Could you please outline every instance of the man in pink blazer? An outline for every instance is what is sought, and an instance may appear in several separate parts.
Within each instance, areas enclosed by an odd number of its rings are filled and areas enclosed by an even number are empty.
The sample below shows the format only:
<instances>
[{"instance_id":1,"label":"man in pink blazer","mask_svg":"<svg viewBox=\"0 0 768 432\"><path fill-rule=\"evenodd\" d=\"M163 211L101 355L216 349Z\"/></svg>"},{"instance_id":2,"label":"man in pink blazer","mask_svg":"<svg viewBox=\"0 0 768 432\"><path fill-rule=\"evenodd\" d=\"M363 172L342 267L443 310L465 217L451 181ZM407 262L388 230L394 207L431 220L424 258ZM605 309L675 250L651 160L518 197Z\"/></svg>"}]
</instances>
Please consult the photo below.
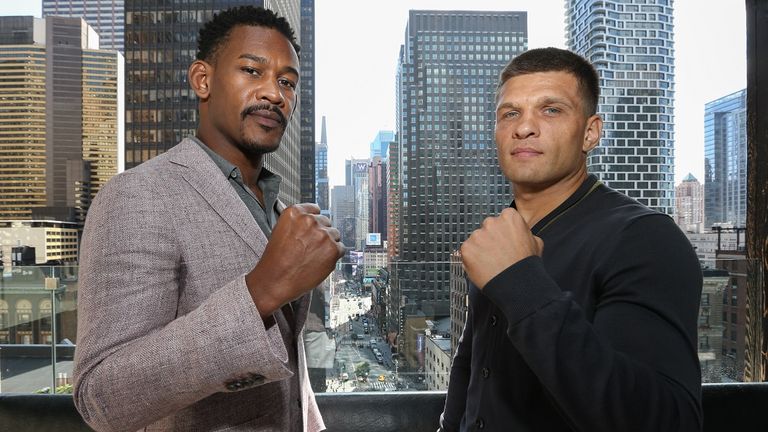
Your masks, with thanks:
<instances>
[{"instance_id":1,"label":"man in pink blazer","mask_svg":"<svg viewBox=\"0 0 768 432\"><path fill-rule=\"evenodd\" d=\"M199 126L196 136L187 138L169 151L113 178L99 193L89 211L81 247L78 336L75 363L75 403L86 422L98 431L172 430L177 431L317 431L325 429L309 384L301 332L307 314L310 291L328 276L344 252L338 233L313 203L283 207L277 199L280 178L263 167L264 155L276 150L298 101L298 45L286 20L263 8L243 7L220 12L200 32L198 59L189 67L189 82L199 99Z\"/></svg>"}]
</instances>

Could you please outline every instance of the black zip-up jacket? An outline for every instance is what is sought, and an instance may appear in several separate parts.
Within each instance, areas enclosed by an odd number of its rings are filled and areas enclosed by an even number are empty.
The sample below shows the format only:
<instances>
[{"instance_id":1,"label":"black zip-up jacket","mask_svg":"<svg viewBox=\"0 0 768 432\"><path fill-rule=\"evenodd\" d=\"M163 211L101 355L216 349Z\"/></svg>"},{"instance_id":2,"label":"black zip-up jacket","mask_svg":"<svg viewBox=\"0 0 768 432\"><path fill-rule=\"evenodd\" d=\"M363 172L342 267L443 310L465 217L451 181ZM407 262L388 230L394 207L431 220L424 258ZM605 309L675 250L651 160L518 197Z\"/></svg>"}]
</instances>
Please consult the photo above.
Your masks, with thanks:
<instances>
[{"instance_id":1,"label":"black zip-up jacket","mask_svg":"<svg viewBox=\"0 0 768 432\"><path fill-rule=\"evenodd\" d=\"M700 431L702 426L700 369L697 354L697 319L702 283L700 266L691 245L669 216L651 210L634 200L597 182L593 175L559 207L532 228L532 232L544 240L543 257L529 257L513 265L492 279L482 292L470 283L468 320L453 361L445 409L439 423L444 432L479 430L502 431L633 431Z\"/></svg>"}]
</instances>

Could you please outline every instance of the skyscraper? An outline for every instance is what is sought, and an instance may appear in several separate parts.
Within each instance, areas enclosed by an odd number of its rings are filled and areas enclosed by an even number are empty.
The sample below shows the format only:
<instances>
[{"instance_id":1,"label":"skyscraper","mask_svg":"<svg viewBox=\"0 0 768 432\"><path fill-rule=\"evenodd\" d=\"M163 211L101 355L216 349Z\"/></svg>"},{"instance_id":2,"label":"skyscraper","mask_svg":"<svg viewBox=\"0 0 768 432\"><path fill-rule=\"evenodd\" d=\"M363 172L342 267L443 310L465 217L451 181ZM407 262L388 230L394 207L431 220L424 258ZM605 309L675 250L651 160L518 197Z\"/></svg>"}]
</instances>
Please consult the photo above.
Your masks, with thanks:
<instances>
[{"instance_id":1,"label":"skyscraper","mask_svg":"<svg viewBox=\"0 0 768 432\"><path fill-rule=\"evenodd\" d=\"M341 185L339 186L334 186L332 190L331 215L332 225L338 229L340 233L342 243L348 248L354 248L356 243L355 228L355 199L353 187L349 185Z\"/></svg>"},{"instance_id":2,"label":"skyscraper","mask_svg":"<svg viewBox=\"0 0 768 432\"><path fill-rule=\"evenodd\" d=\"M596 67L600 80L601 90L598 111L604 118L604 136L599 146L590 152L587 162L589 171L597 175L604 183L663 213L672 214L674 210L674 116L673 111L674 93L673 9L671 0L567 0L567 35L569 48L587 58Z\"/></svg>"},{"instance_id":3,"label":"skyscraper","mask_svg":"<svg viewBox=\"0 0 768 432\"><path fill-rule=\"evenodd\" d=\"M99 45L101 49L124 51L124 41L125 15L124 0L42 0L42 7L43 18L51 16L82 17L89 25L95 29L100 38Z\"/></svg>"},{"instance_id":4,"label":"skyscraper","mask_svg":"<svg viewBox=\"0 0 768 432\"><path fill-rule=\"evenodd\" d=\"M394 132L385 130L383 130L378 132L376 136L370 145L370 157L373 158L377 156L385 160L388 158L388 148L391 142L395 140Z\"/></svg>"},{"instance_id":5,"label":"skyscraper","mask_svg":"<svg viewBox=\"0 0 768 432\"><path fill-rule=\"evenodd\" d=\"M351 186L354 194L355 242L355 249L362 252L365 248L365 244L369 228L370 203L369 200L369 169L370 159L357 159L353 158L345 161L345 165L347 185Z\"/></svg>"},{"instance_id":6,"label":"skyscraper","mask_svg":"<svg viewBox=\"0 0 768 432\"><path fill-rule=\"evenodd\" d=\"M705 148L705 228L710 228L717 223L728 223L741 227L745 226L747 209L747 180L746 89L744 89L705 104L704 134Z\"/></svg>"},{"instance_id":7,"label":"skyscraper","mask_svg":"<svg viewBox=\"0 0 768 432\"><path fill-rule=\"evenodd\" d=\"M678 226L685 232L694 233L699 233L703 231L704 226L704 186L690 173L686 177L676 188L676 210L675 215Z\"/></svg>"},{"instance_id":8,"label":"skyscraper","mask_svg":"<svg viewBox=\"0 0 768 432\"><path fill-rule=\"evenodd\" d=\"M0 17L0 78L5 84L0 90L3 108L0 118L0 134L0 219L50 219L82 223L91 200L107 180L122 170L122 120L123 58L117 51L99 50L96 32L80 18L52 17L37 19L30 17Z\"/></svg>"},{"instance_id":9,"label":"skyscraper","mask_svg":"<svg viewBox=\"0 0 768 432\"><path fill-rule=\"evenodd\" d=\"M127 63L126 114L126 168L133 167L171 148L183 138L195 133L198 120L198 101L187 80L187 69L196 56L199 29L220 10L243 5L264 6L286 18L296 33L297 42L301 40L299 0L200 0L193 2L148 2L131 1L126 4L126 29L125 54ZM279 150L265 157L265 166L282 177L280 197L285 203L292 204L300 201L300 119L302 110L300 102L282 138Z\"/></svg>"},{"instance_id":10,"label":"skyscraper","mask_svg":"<svg viewBox=\"0 0 768 432\"><path fill-rule=\"evenodd\" d=\"M369 210L368 233L379 233L382 241L387 240L387 203L386 199L387 191L387 182L386 178L387 168L387 162L379 156L372 157L368 170L368 182Z\"/></svg>"},{"instance_id":11,"label":"skyscraper","mask_svg":"<svg viewBox=\"0 0 768 432\"><path fill-rule=\"evenodd\" d=\"M400 236L401 214L400 208L401 204L400 165L400 158L399 144L395 141L388 146L387 183L387 194L386 198L387 202L387 253L390 260L399 255L399 242Z\"/></svg>"},{"instance_id":12,"label":"skyscraper","mask_svg":"<svg viewBox=\"0 0 768 432\"><path fill-rule=\"evenodd\" d=\"M398 65L397 130L399 157L396 172L399 176L399 202L393 204L399 213L399 255L392 267L393 304L386 307L391 316L400 313L400 323L389 322L387 326L399 325L401 336L404 314L423 313L427 316L449 316L450 255L486 216L497 213L510 203L510 186L499 170L493 137L495 104L495 89L499 72L509 60L527 48L527 14L523 12L497 11L491 12L461 11L410 11Z\"/></svg>"},{"instance_id":13,"label":"skyscraper","mask_svg":"<svg viewBox=\"0 0 768 432\"><path fill-rule=\"evenodd\" d=\"M327 155L328 149L326 127L326 119L323 115L321 127L321 139L315 148L315 184L316 191L315 192L317 203L321 210L321 214L330 216L329 186L328 169L328 164Z\"/></svg>"},{"instance_id":14,"label":"skyscraper","mask_svg":"<svg viewBox=\"0 0 768 432\"><path fill-rule=\"evenodd\" d=\"M300 81L301 117L300 124L301 128L300 143L300 180L301 202L319 202L316 193L315 158L315 115L314 46L315 0L301 0L301 32ZM326 206L327 210L327 186L326 189Z\"/></svg>"}]
</instances>

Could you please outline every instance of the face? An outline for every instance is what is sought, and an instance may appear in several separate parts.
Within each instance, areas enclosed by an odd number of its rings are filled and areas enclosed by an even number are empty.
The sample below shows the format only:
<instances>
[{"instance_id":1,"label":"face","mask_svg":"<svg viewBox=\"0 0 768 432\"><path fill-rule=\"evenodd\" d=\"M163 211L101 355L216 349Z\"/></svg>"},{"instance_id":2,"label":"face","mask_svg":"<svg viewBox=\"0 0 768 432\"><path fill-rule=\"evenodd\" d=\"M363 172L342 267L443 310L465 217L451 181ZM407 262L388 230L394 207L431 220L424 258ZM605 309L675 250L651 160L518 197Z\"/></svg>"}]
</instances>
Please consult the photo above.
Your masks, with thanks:
<instances>
[{"instance_id":1,"label":"face","mask_svg":"<svg viewBox=\"0 0 768 432\"><path fill-rule=\"evenodd\" d=\"M586 153L597 145L601 133L602 123L599 117L586 115L577 79L572 74L564 72L543 72L521 75L507 80L500 89L496 112L495 137L500 165L505 176L512 182L516 189L541 190L556 184L586 175Z\"/></svg>"},{"instance_id":2,"label":"face","mask_svg":"<svg viewBox=\"0 0 768 432\"><path fill-rule=\"evenodd\" d=\"M272 152L277 149L296 105L299 63L297 54L288 39L277 30L254 26L238 26L233 28L224 43L218 49L213 63L208 74L208 94L206 114L213 130L212 135L224 140L249 156Z\"/></svg>"}]
</instances>

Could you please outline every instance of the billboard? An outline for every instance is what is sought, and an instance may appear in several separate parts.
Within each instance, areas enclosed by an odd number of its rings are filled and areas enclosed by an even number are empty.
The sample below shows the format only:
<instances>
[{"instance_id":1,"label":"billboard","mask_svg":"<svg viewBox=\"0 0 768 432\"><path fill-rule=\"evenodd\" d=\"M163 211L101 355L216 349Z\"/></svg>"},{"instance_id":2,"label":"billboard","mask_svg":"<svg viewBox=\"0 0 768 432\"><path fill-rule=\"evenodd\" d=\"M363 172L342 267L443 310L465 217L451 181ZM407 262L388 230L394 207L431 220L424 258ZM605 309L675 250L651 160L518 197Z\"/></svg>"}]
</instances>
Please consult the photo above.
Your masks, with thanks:
<instances>
[{"instance_id":1,"label":"billboard","mask_svg":"<svg viewBox=\"0 0 768 432\"><path fill-rule=\"evenodd\" d=\"M367 234L366 245L369 246L381 246L381 233L369 233Z\"/></svg>"}]
</instances>

